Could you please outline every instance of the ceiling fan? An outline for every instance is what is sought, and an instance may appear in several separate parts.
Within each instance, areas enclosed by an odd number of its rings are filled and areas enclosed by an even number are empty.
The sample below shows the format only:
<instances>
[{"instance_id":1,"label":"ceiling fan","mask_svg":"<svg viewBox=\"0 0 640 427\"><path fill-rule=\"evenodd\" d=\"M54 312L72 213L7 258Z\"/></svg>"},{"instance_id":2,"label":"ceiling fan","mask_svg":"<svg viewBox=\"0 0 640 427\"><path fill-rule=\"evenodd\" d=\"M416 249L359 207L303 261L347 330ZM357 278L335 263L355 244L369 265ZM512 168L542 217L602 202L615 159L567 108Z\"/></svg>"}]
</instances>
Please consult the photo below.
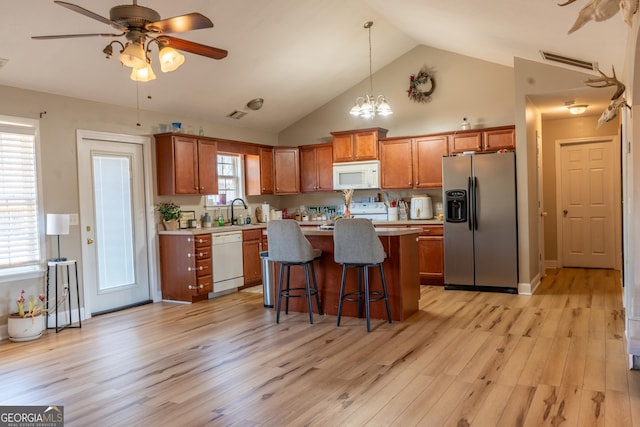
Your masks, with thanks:
<instances>
[{"instance_id":1,"label":"ceiling fan","mask_svg":"<svg viewBox=\"0 0 640 427\"><path fill-rule=\"evenodd\" d=\"M124 44L116 40L109 43L103 50L108 59L113 55L113 44L119 44L122 48L119 55L119 59L124 65L132 68L131 79L139 81L147 81L155 79L151 65L151 60L148 55L151 43L157 43L159 50L159 60L163 72L175 71L184 61L184 56L176 50L183 51L215 59L223 59L229 53L225 50L170 36L165 33L176 33L213 27L212 20L199 13L191 13L164 19L154 10L137 4L137 0L133 0L133 5L119 5L110 9L110 18L106 18L77 5L70 3L56 0L54 3L93 19L109 25L122 32L118 34L104 33L33 36L32 39L41 40L88 37L119 37L124 36L127 40Z\"/></svg>"}]
</instances>

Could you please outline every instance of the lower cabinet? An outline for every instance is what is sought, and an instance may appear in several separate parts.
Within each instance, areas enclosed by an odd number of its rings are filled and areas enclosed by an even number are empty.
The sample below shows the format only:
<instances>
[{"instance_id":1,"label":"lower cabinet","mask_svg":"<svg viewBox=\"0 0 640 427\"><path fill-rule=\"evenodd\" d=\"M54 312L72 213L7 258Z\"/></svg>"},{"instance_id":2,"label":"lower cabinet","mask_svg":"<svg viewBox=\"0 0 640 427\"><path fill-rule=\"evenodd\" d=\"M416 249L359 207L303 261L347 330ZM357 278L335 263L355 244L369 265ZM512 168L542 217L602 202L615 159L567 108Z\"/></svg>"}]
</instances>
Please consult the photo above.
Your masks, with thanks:
<instances>
[{"instance_id":1,"label":"lower cabinet","mask_svg":"<svg viewBox=\"0 0 640 427\"><path fill-rule=\"evenodd\" d=\"M430 285L444 285L444 259L443 252L444 248L443 241L443 225L422 225L422 230L418 238L418 251L420 278L421 284Z\"/></svg>"},{"instance_id":2,"label":"lower cabinet","mask_svg":"<svg viewBox=\"0 0 640 427\"><path fill-rule=\"evenodd\" d=\"M211 255L211 234L185 235L175 235L161 234L159 240L161 284L162 298L168 300L195 302L208 299L208 293L213 291L213 271Z\"/></svg>"},{"instance_id":3,"label":"lower cabinet","mask_svg":"<svg viewBox=\"0 0 640 427\"><path fill-rule=\"evenodd\" d=\"M250 229L248 230L243 230L243 263L244 285L245 287L260 284L262 280L262 273L260 253L262 246L262 229Z\"/></svg>"}]
</instances>

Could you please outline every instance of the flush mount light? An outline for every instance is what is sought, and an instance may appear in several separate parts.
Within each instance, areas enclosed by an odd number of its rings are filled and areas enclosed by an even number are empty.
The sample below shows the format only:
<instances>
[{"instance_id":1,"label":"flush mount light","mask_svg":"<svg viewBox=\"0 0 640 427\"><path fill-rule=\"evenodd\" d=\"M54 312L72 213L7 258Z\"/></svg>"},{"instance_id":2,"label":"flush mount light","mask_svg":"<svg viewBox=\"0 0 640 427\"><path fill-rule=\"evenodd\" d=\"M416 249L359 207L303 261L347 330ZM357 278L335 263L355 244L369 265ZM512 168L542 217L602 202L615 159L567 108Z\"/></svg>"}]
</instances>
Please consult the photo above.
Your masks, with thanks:
<instances>
[{"instance_id":1,"label":"flush mount light","mask_svg":"<svg viewBox=\"0 0 640 427\"><path fill-rule=\"evenodd\" d=\"M255 98L248 102L246 105L248 108L255 111L260 109L263 105L264 101L262 98Z\"/></svg>"},{"instance_id":2,"label":"flush mount light","mask_svg":"<svg viewBox=\"0 0 640 427\"><path fill-rule=\"evenodd\" d=\"M586 110L588 106L589 105L580 104L578 105L571 105L567 107L570 113L574 115L578 115L583 114Z\"/></svg>"}]
</instances>

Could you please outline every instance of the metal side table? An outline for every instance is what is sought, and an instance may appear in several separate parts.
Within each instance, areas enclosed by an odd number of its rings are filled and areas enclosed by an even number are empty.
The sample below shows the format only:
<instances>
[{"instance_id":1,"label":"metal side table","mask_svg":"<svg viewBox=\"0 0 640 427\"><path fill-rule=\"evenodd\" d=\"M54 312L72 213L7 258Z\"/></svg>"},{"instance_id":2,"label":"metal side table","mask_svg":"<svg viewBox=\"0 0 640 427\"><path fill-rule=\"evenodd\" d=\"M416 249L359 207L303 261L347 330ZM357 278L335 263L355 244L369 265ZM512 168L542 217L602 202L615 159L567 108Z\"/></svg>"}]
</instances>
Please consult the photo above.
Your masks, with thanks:
<instances>
[{"instance_id":1,"label":"metal side table","mask_svg":"<svg viewBox=\"0 0 640 427\"><path fill-rule=\"evenodd\" d=\"M48 314L46 318L46 325L47 329L55 329L57 333L66 328L81 328L81 322L80 301L78 277L77 264L77 260L68 260L64 261L48 261L46 284L46 297ZM58 291L61 284L66 293L63 297L68 303L69 317L69 322L62 325L59 324L58 308L61 302L58 298ZM51 314L50 291L50 280L52 267L54 271L55 279L54 285L55 287L54 293L55 297L54 307L55 317L55 327L49 327L49 315ZM71 302L71 292L72 288L71 283L70 266L74 266L77 310L77 325L74 325L72 305ZM62 283L58 283L61 279Z\"/></svg>"}]
</instances>

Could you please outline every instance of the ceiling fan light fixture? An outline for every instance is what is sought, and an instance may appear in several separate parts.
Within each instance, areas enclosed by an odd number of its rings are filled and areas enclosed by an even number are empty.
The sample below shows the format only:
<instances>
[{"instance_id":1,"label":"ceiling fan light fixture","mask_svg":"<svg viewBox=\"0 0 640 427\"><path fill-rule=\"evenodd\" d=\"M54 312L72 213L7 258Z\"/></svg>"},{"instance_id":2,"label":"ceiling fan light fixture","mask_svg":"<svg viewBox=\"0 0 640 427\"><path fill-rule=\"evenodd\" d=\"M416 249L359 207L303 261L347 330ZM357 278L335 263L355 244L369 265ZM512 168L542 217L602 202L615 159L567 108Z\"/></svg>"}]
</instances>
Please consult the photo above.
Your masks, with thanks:
<instances>
[{"instance_id":1,"label":"ceiling fan light fixture","mask_svg":"<svg viewBox=\"0 0 640 427\"><path fill-rule=\"evenodd\" d=\"M165 46L160 49L159 54L159 59L161 67L161 72L170 72L175 70L179 68L185 61L185 56L180 53L176 50L168 46Z\"/></svg>"},{"instance_id":2,"label":"ceiling fan light fixture","mask_svg":"<svg viewBox=\"0 0 640 427\"><path fill-rule=\"evenodd\" d=\"M123 65L136 69L144 68L147 64L147 61L143 46L141 44L133 42L127 45L120 55L119 54L119 59Z\"/></svg>"},{"instance_id":3,"label":"ceiling fan light fixture","mask_svg":"<svg viewBox=\"0 0 640 427\"><path fill-rule=\"evenodd\" d=\"M151 81L156 79L156 76L152 69L151 64L147 63L146 67L138 68L133 68L131 73L130 78L135 81L146 82Z\"/></svg>"},{"instance_id":4,"label":"ceiling fan light fixture","mask_svg":"<svg viewBox=\"0 0 640 427\"><path fill-rule=\"evenodd\" d=\"M581 104L579 105L573 105L566 107L568 108L570 113L574 115L578 115L583 114L586 110L588 106L588 105Z\"/></svg>"}]
</instances>

